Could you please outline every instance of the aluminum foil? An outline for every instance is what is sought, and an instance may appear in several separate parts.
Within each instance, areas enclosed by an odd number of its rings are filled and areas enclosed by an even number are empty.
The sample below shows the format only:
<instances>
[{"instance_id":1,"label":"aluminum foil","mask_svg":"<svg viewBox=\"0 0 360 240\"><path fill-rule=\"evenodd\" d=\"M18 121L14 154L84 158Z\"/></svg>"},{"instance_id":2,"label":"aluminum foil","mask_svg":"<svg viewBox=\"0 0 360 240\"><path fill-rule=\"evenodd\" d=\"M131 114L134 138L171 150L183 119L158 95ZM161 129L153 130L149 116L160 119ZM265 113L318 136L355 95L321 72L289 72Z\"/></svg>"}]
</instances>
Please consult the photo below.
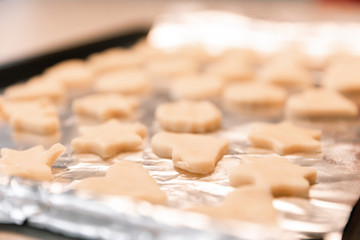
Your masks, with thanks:
<instances>
[{"instance_id":1,"label":"aluminum foil","mask_svg":"<svg viewBox=\"0 0 360 240\"><path fill-rule=\"evenodd\" d=\"M160 90L143 100L139 110L138 120L148 127L148 135L142 151L122 154L105 161L94 155L73 155L70 144L71 139L77 136L79 121L70 111L71 99L61 111L62 127L61 134L43 137L29 134L12 132L7 124L0 125L0 146L20 149L24 149L37 144L51 145L59 141L68 148L67 152L53 164L54 182L39 182L6 176L0 176L0 222L21 224L26 221L30 225L72 236L93 239L270 239L326 238L339 239L343 228L346 223L352 207L360 195L360 120L308 121L296 121L299 126L320 128L323 130L322 153L312 154L298 154L285 156L295 164L316 168L318 175L318 182L310 188L310 199L287 197L274 199L273 204L279 214L279 227L272 228L261 225L235 221L221 221L183 210L191 206L199 204L214 204L221 203L225 196L233 190L228 181L229 171L244 161L243 156L263 156L276 155L270 151L251 148L247 138L252 123L260 121L277 122L284 118L282 114L266 116L235 112L225 107L218 101L214 101L223 111L223 126L221 130L210 135L226 138L230 140L230 150L217 165L214 173L201 177L174 169L171 159L160 159L153 154L149 145L149 140L157 132L161 130L154 119L154 110L158 104L173 100L166 92ZM125 198L95 195L84 192L77 192L73 190L76 183L81 179L94 176L103 176L110 165L121 160L126 160L142 163L166 193L169 201L167 206L158 206Z\"/></svg>"}]
</instances>

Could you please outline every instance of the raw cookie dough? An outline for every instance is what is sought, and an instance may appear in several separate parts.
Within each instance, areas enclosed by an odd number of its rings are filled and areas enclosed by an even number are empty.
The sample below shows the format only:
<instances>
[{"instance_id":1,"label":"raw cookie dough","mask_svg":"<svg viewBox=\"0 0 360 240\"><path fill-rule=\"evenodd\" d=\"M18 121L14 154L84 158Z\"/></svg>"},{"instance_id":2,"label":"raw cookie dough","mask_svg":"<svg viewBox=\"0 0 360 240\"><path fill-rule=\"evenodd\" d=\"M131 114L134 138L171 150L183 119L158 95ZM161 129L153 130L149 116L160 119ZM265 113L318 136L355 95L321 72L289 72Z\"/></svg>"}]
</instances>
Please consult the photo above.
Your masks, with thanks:
<instances>
[{"instance_id":1,"label":"raw cookie dough","mask_svg":"<svg viewBox=\"0 0 360 240\"><path fill-rule=\"evenodd\" d=\"M37 134L53 134L59 131L60 127L60 120L58 114L54 105L45 99L38 99L40 100L24 101L15 101L5 100L0 103L2 110L3 115L6 121L8 121L10 125L14 130L21 131L29 132Z\"/></svg>"},{"instance_id":2,"label":"raw cookie dough","mask_svg":"<svg viewBox=\"0 0 360 240\"><path fill-rule=\"evenodd\" d=\"M171 92L172 96L178 99L202 100L205 100L210 98L214 98L218 97L221 93L222 88L223 84L222 80L218 77L206 74L192 74L194 75L184 76L176 79L171 88Z\"/></svg>"},{"instance_id":3,"label":"raw cookie dough","mask_svg":"<svg viewBox=\"0 0 360 240\"><path fill-rule=\"evenodd\" d=\"M271 149L277 153L281 155L304 152L317 152L321 151L321 145L320 141L321 135L321 130L308 129L296 127L296 126L289 122L282 122L277 124L263 123L258 123L253 126L250 133L248 137L253 147Z\"/></svg>"},{"instance_id":4,"label":"raw cookie dough","mask_svg":"<svg viewBox=\"0 0 360 240\"><path fill-rule=\"evenodd\" d=\"M244 185L254 185L262 187L270 187L272 193L274 197L287 196L308 197L310 186L316 182L317 176L316 170L312 168L299 166L291 163L286 158L278 157L265 157L261 158L249 157L245 157L245 159L251 162L240 165L231 171L230 176L230 184L235 187L240 187Z\"/></svg>"},{"instance_id":5,"label":"raw cookie dough","mask_svg":"<svg viewBox=\"0 0 360 240\"><path fill-rule=\"evenodd\" d=\"M94 94L88 95L84 97L76 99L73 102L72 108L75 113L80 116L89 117L94 118L101 121L105 121L112 118L129 118L133 116L136 112L138 104L138 100L134 97L124 96L117 94L107 93L109 94Z\"/></svg>"},{"instance_id":6,"label":"raw cookie dough","mask_svg":"<svg viewBox=\"0 0 360 240\"><path fill-rule=\"evenodd\" d=\"M249 63L253 65L258 64L260 61L261 63L261 58L255 51L251 49L241 48L233 48L225 51L221 54L219 58L223 61L228 61L239 62L244 61Z\"/></svg>"},{"instance_id":7,"label":"raw cookie dough","mask_svg":"<svg viewBox=\"0 0 360 240\"><path fill-rule=\"evenodd\" d=\"M313 79L310 73L311 72L299 63L295 61L273 60L275 61L271 61L262 67L259 72L257 76L257 80L267 83L275 84L276 85L290 89L300 89L310 87L314 85Z\"/></svg>"},{"instance_id":8,"label":"raw cookie dough","mask_svg":"<svg viewBox=\"0 0 360 240\"><path fill-rule=\"evenodd\" d=\"M226 104L233 106L242 107L280 107L284 104L287 94L285 90L281 88L267 84L263 83L255 82L247 82L245 83L239 83L230 85L226 87L223 93L223 98Z\"/></svg>"},{"instance_id":9,"label":"raw cookie dough","mask_svg":"<svg viewBox=\"0 0 360 240\"><path fill-rule=\"evenodd\" d=\"M85 190L97 193L113 195L127 196L138 200L142 200L157 204L167 204L167 195L160 188L154 179L149 174L147 170L143 168L143 166L137 163L126 161L121 161L109 167L105 177L94 177L81 180L76 186L76 190Z\"/></svg>"},{"instance_id":10,"label":"raw cookie dough","mask_svg":"<svg viewBox=\"0 0 360 240\"><path fill-rule=\"evenodd\" d=\"M75 138L70 142L76 154L77 153L93 153L98 155L103 158L107 158L112 157L121 152L133 151L138 150L142 147L143 140L147 133L146 127L142 124L138 123L122 123L114 119L112 119L100 125L92 126L83 126L79 128L80 137Z\"/></svg>"},{"instance_id":11,"label":"raw cookie dough","mask_svg":"<svg viewBox=\"0 0 360 240\"><path fill-rule=\"evenodd\" d=\"M327 88L346 94L356 94L360 93L360 63L358 59L357 61L353 61L343 62L335 64L330 65L324 75L323 85Z\"/></svg>"},{"instance_id":12,"label":"raw cookie dough","mask_svg":"<svg viewBox=\"0 0 360 240\"><path fill-rule=\"evenodd\" d=\"M19 151L6 148L1 149L0 169L0 173L9 175L13 176L17 176L42 181L51 181L53 176L52 174L51 167L56 160L65 152L66 148L58 143L53 145L50 149L46 151L43 146L39 145L29 149L23 151Z\"/></svg>"},{"instance_id":13,"label":"raw cookie dough","mask_svg":"<svg viewBox=\"0 0 360 240\"><path fill-rule=\"evenodd\" d=\"M76 90L80 89L87 88L93 83L94 79L94 75L92 71L83 60L77 59L70 59L72 60L67 60L59 63L47 69L42 76L44 80L50 81L54 81L62 84L67 89L71 90L76 89Z\"/></svg>"},{"instance_id":14,"label":"raw cookie dough","mask_svg":"<svg viewBox=\"0 0 360 240\"><path fill-rule=\"evenodd\" d=\"M167 158L172 158L175 167L177 167L192 173L203 174L207 174L213 172L216 164L223 156L229 148L229 142L224 139L207 136L191 134L185 134L161 132L157 134L152 138L151 143L152 151L160 157Z\"/></svg>"},{"instance_id":15,"label":"raw cookie dough","mask_svg":"<svg viewBox=\"0 0 360 240\"><path fill-rule=\"evenodd\" d=\"M48 81L44 80L41 76L37 76L28 80L27 82L14 85L6 88L4 92L4 96L8 99L13 100L37 100L35 99L45 98L55 103L60 103L64 101L65 97L65 90L62 84L52 81Z\"/></svg>"},{"instance_id":16,"label":"raw cookie dough","mask_svg":"<svg viewBox=\"0 0 360 240\"><path fill-rule=\"evenodd\" d=\"M328 117L332 118L335 117L353 117L357 116L358 112L357 106L355 104L338 93L334 91L323 89L318 88L316 89L311 89L297 94L290 97L287 102L286 109L287 114L292 117L311 117L309 118Z\"/></svg>"},{"instance_id":17,"label":"raw cookie dough","mask_svg":"<svg viewBox=\"0 0 360 240\"><path fill-rule=\"evenodd\" d=\"M202 213L208 215L212 217L223 219L231 219L243 221L254 222L271 225L275 225L277 221L277 215L275 210L272 204L272 197L269 191L265 189L259 187L253 186L247 186L237 189L230 193L226 196L224 201L221 205L209 206L198 206L188 209L191 211Z\"/></svg>"},{"instance_id":18,"label":"raw cookie dough","mask_svg":"<svg viewBox=\"0 0 360 240\"><path fill-rule=\"evenodd\" d=\"M221 77L226 83L233 81L243 81L252 80L254 75L254 70L252 65L246 61L234 61L227 59L219 59L219 60L212 63L208 65L205 69L206 73L213 74L213 75Z\"/></svg>"},{"instance_id":19,"label":"raw cookie dough","mask_svg":"<svg viewBox=\"0 0 360 240\"><path fill-rule=\"evenodd\" d=\"M203 101L199 102L182 100L182 101L160 104L156 109L155 116L161 127L168 131L178 132L199 133L210 132L215 130L219 128L221 124L222 115L219 109L213 104L207 101Z\"/></svg>"},{"instance_id":20,"label":"raw cookie dough","mask_svg":"<svg viewBox=\"0 0 360 240\"><path fill-rule=\"evenodd\" d=\"M94 89L96 92L107 93L118 93L126 95L141 95L145 94L149 92L151 88L151 82L149 77L145 73L138 69L134 69L132 70L121 70L113 71L100 75L96 80L94 85Z\"/></svg>"}]
</instances>

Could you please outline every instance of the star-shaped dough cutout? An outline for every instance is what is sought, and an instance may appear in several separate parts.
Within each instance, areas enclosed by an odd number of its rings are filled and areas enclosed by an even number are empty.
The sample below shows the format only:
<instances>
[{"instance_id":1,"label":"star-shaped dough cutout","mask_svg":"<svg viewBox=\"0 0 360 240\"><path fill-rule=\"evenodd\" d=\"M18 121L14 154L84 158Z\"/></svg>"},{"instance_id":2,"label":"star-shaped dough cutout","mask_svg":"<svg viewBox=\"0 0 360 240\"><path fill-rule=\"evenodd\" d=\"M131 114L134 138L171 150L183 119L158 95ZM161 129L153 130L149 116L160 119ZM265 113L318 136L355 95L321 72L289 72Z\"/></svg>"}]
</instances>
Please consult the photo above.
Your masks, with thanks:
<instances>
[{"instance_id":1,"label":"star-shaped dough cutout","mask_svg":"<svg viewBox=\"0 0 360 240\"><path fill-rule=\"evenodd\" d=\"M274 197L287 196L308 197L310 186L316 182L317 174L316 170L312 168L299 166L291 163L286 158L276 157L253 158L248 157L244 158L252 162L241 164L230 173L230 184L235 187L240 187L244 185L254 185L262 187L269 187L271 190Z\"/></svg>"},{"instance_id":2,"label":"star-shaped dough cutout","mask_svg":"<svg viewBox=\"0 0 360 240\"><path fill-rule=\"evenodd\" d=\"M247 186L235 190L227 195L223 203L219 205L211 206L198 206L188 209L191 211L202 213L210 216L215 218L224 219L231 219L250 222L254 222L271 225L275 225L277 216L276 211L272 204L272 197L269 191L259 187L253 186Z\"/></svg>"},{"instance_id":3,"label":"star-shaped dough cutout","mask_svg":"<svg viewBox=\"0 0 360 240\"><path fill-rule=\"evenodd\" d=\"M316 89L311 89L298 94L294 95L289 98L287 103L286 110L287 114L294 117L308 117L312 118L321 117L353 117L357 116L358 112L357 106L355 104L338 93L337 92L325 89L318 88Z\"/></svg>"},{"instance_id":4,"label":"star-shaped dough cutout","mask_svg":"<svg viewBox=\"0 0 360 240\"><path fill-rule=\"evenodd\" d=\"M73 110L77 115L81 116L94 118L101 121L105 121L114 118L128 118L134 115L138 105L138 100L133 97L129 97L116 94L92 94L79 99L75 99L72 106Z\"/></svg>"},{"instance_id":5,"label":"star-shaped dough cutout","mask_svg":"<svg viewBox=\"0 0 360 240\"><path fill-rule=\"evenodd\" d=\"M215 105L208 101L195 101L183 100L175 102L168 103L164 103L160 105L156 108L155 116L161 127L168 131L176 132L193 133L199 133L210 132L215 130L219 128L221 124L222 114L221 112Z\"/></svg>"},{"instance_id":6,"label":"star-shaped dough cutout","mask_svg":"<svg viewBox=\"0 0 360 240\"><path fill-rule=\"evenodd\" d=\"M321 145L320 141L321 135L321 130L302 128L296 126L289 122L282 122L277 124L263 123L258 123L253 126L250 133L248 137L253 147L271 149L277 153L281 155L304 152L319 152L321 149Z\"/></svg>"},{"instance_id":7,"label":"star-shaped dough cutout","mask_svg":"<svg viewBox=\"0 0 360 240\"><path fill-rule=\"evenodd\" d=\"M51 167L56 160L65 152L66 147L58 143L53 145L50 149L46 151L42 145L39 145L29 149L23 151L19 151L6 148L1 149L0 169L0 173L9 175L22 177L40 181L51 181L53 176L52 174Z\"/></svg>"},{"instance_id":8,"label":"star-shaped dough cutout","mask_svg":"<svg viewBox=\"0 0 360 240\"><path fill-rule=\"evenodd\" d=\"M94 126L84 126L79 128L79 132L81 136L73 139L71 143L73 148L76 153L93 153L98 155L103 158L107 158L112 157L122 152L133 151L140 149L147 132L146 128L143 124L137 123L122 123L116 120L112 119L102 124Z\"/></svg>"},{"instance_id":9,"label":"star-shaped dough cutout","mask_svg":"<svg viewBox=\"0 0 360 240\"><path fill-rule=\"evenodd\" d=\"M149 174L147 170L143 168L143 166L137 163L126 161L121 161L109 167L105 177L95 177L82 180L76 185L76 190L85 190L97 193L112 195L127 196L135 199L147 201L156 204L166 204L167 200L166 194L160 188L154 179Z\"/></svg>"},{"instance_id":10,"label":"star-shaped dough cutout","mask_svg":"<svg viewBox=\"0 0 360 240\"><path fill-rule=\"evenodd\" d=\"M213 172L216 164L223 156L229 148L229 142L224 139L206 136L191 134L183 134L162 132L157 134L152 138L151 143L152 151L160 157L166 158L170 158L173 160L174 166L192 173L201 174L207 174Z\"/></svg>"},{"instance_id":11,"label":"star-shaped dough cutout","mask_svg":"<svg viewBox=\"0 0 360 240\"><path fill-rule=\"evenodd\" d=\"M40 100L26 101L2 101L2 111L5 118L10 124L10 125L14 130L34 133L37 134L53 134L59 131L60 125L60 120L58 114L54 105L45 99L38 99Z\"/></svg>"}]
</instances>

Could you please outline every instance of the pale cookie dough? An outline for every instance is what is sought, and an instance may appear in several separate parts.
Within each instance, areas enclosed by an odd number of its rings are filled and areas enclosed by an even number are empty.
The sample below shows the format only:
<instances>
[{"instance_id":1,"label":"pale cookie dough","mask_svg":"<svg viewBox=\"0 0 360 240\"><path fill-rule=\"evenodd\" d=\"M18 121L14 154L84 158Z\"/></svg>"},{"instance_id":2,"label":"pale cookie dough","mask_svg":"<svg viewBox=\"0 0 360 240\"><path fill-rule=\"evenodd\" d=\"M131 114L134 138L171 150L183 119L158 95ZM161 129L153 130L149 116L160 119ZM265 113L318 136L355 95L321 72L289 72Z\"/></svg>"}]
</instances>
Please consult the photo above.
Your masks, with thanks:
<instances>
[{"instance_id":1,"label":"pale cookie dough","mask_svg":"<svg viewBox=\"0 0 360 240\"><path fill-rule=\"evenodd\" d=\"M281 88L271 85L263 83L255 82L248 82L242 83L232 84L225 88L223 94L223 98L226 104L236 107L280 107L284 104L287 94L285 90Z\"/></svg>"},{"instance_id":2,"label":"pale cookie dough","mask_svg":"<svg viewBox=\"0 0 360 240\"><path fill-rule=\"evenodd\" d=\"M53 134L59 131L60 127L60 120L56 109L54 105L45 99L38 99L40 100L24 101L12 101L8 100L2 101L1 106L4 118L8 121L10 125L14 130L21 131L29 132L37 134Z\"/></svg>"},{"instance_id":3,"label":"pale cookie dough","mask_svg":"<svg viewBox=\"0 0 360 240\"><path fill-rule=\"evenodd\" d=\"M170 79L184 75L195 73L199 71L200 65L198 61L192 58L181 56L174 56L166 55L168 56L155 58L147 63L145 66L145 70L152 76L157 79Z\"/></svg>"},{"instance_id":4,"label":"pale cookie dough","mask_svg":"<svg viewBox=\"0 0 360 240\"><path fill-rule=\"evenodd\" d=\"M129 118L133 116L136 112L138 104L138 100L136 98L128 96L124 96L117 94L94 94L90 95L80 98L74 100L72 106L73 111L79 116L85 117L89 117L94 118L101 121L105 121L112 118Z\"/></svg>"},{"instance_id":5,"label":"pale cookie dough","mask_svg":"<svg viewBox=\"0 0 360 240\"><path fill-rule=\"evenodd\" d=\"M353 117L357 116L358 112L357 106L352 102L341 95L335 91L317 88L308 90L290 97L287 102L286 109L287 114L292 117L299 117L320 118L327 117L331 118L338 117Z\"/></svg>"},{"instance_id":6,"label":"pale cookie dough","mask_svg":"<svg viewBox=\"0 0 360 240\"><path fill-rule=\"evenodd\" d=\"M254 70L252 65L246 61L234 61L227 59L221 59L219 60L214 62L208 65L205 69L206 73L213 74L213 75L221 77L227 84L227 82L238 81L245 81L252 80L254 76Z\"/></svg>"},{"instance_id":7,"label":"pale cookie dough","mask_svg":"<svg viewBox=\"0 0 360 240\"><path fill-rule=\"evenodd\" d=\"M142 71L138 69L131 70L121 70L113 71L100 75L96 80L94 85L94 89L96 92L107 93L118 93L126 95L143 95L149 92L151 88L151 81L148 75Z\"/></svg>"},{"instance_id":8,"label":"pale cookie dough","mask_svg":"<svg viewBox=\"0 0 360 240\"><path fill-rule=\"evenodd\" d=\"M291 89L300 89L310 87L314 85L314 82L310 71L303 66L299 63L295 61L275 60L271 61L262 67L259 72L257 76L257 80L267 83L274 84L283 87Z\"/></svg>"},{"instance_id":9,"label":"pale cookie dough","mask_svg":"<svg viewBox=\"0 0 360 240\"><path fill-rule=\"evenodd\" d=\"M271 149L277 153L281 155L288 154L306 152L317 152L321 151L321 145L320 141L321 135L321 130L308 129L296 127L296 126L289 122L282 122L277 124L263 123L258 123L253 126L250 133L248 137L253 147Z\"/></svg>"},{"instance_id":10,"label":"pale cookie dough","mask_svg":"<svg viewBox=\"0 0 360 240\"><path fill-rule=\"evenodd\" d=\"M62 103L65 99L65 90L62 84L56 82L46 81L40 76L30 78L27 82L14 85L6 88L4 92L5 98L12 100L35 100L41 98L45 98L55 103Z\"/></svg>"},{"instance_id":11,"label":"pale cookie dough","mask_svg":"<svg viewBox=\"0 0 360 240\"><path fill-rule=\"evenodd\" d=\"M86 88L90 87L94 80L94 73L87 65L83 60L77 59L70 59L72 60L67 60L59 63L47 69L42 76L44 80L50 81L54 81L62 84L66 89L73 90L77 90Z\"/></svg>"},{"instance_id":12,"label":"pale cookie dough","mask_svg":"<svg viewBox=\"0 0 360 240\"><path fill-rule=\"evenodd\" d=\"M249 157L244 158L250 162L239 165L239 166L231 171L230 176L230 184L235 187L241 187L245 185L253 185L261 187L270 187L272 193L274 197L289 196L304 197L308 197L309 193L310 185L315 184L317 178L317 174L316 170L312 168L299 166L291 163L286 158L276 157L265 157L261 158Z\"/></svg>"},{"instance_id":13,"label":"pale cookie dough","mask_svg":"<svg viewBox=\"0 0 360 240\"><path fill-rule=\"evenodd\" d=\"M218 108L213 104L207 101L203 101L199 102L182 100L182 101L160 104L156 109L155 116L161 127L168 131L190 133L200 133L209 132L219 129L221 124L222 114Z\"/></svg>"},{"instance_id":14,"label":"pale cookie dough","mask_svg":"<svg viewBox=\"0 0 360 240\"><path fill-rule=\"evenodd\" d=\"M152 151L160 157L166 158L170 158L173 160L174 166L192 173L203 174L207 174L213 172L216 164L226 153L229 148L229 142L224 139L207 136L191 134L185 134L161 132L157 134L152 138L151 143Z\"/></svg>"},{"instance_id":15,"label":"pale cookie dough","mask_svg":"<svg viewBox=\"0 0 360 240\"><path fill-rule=\"evenodd\" d=\"M237 62L244 61L254 65L255 64L257 64L261 62L261 58L255 51L251 49L241 48L234 48L226 50L219 56L220 59L228 61L232 61Z\"/></svg>"},{"instance_id":16,"label":"pale cookie dough","mask_svg":"<svg viewBox=\"0 0 360 240\"><path fill-rule=\"evenodd\" d=\"M103 194L125 196L130 197L134 199L147 201L156 204L167 204L167 195L160 188L154 179L150 175L147 170L143 168L143 166L137 163L126 161L121 161L109 167L105 177L94 177L81 180L76 186L76 190L84 190Z\"/></svg>"},{"instance_id":17,"label":"pale cookie dough","mask_svg":"<svg viewBox=\"0 0 360 240\"><path fill-rule=\"evenodd\" d=\"M191 75L178 78L175 80L171 87L171 93L174 98L179 99L201 100L205 100L211 98L215 98L221 95L222 87L223 87L223 83L220 77L218 77L206 74L195 74Z\"/></svg>"},{"instance_id":18,"label":"pale cookie dough","mask_svg":"<svg viewBox=\"0 0 360 240\"><path fill-rule=\"evenodd\" d=\"M80 137L75 138L71 142L72 147L76 153L93 153L98 155L103 158L107 158L112 157L122 152L135 151L141 149L144 139L147 133L146 127L142 124L138 123L122 123L114 119L112 119L102 124L94 126L83 126L79 128Z\"/></svg>"},{"instance_id":19,"label":"pale cookie dough","mask_svg":"<svg viewBox=\"0 0 360 240\"><path fill-rule=\"evenodd\" d=\"M97 74L98 74L119 69L124 69L138 67L142 64L144 60L144 56L140 53L131 49L117 48L110 48L110 49L97 53L90 55L88 59L88 64L91 69Z\"/></svg>"},{"instance_id":20,"label":"pale cookie dough","mask_svg":"<svg viewBox=\"0 0 360 240\"><path fill-rule=\"evenodd\" d=\"M65 152L66 148L58 143L54 145L47 151L40 145L23 151L19 151L6 148L1 149L0 169L0 173L9 175L13 176L17 176L42 181L51 181L53 176L52 174L51 167L56 160Z\"/></svg>"},{"instance_id":21,"label":"pale cookie dough","mask_svg":"<svg viewBox=\"0 0 360 240\"><path fill-rule=\"evenodd\" d=\"M270 225L277 225L277 214L272 204L273 199L269 191L259 187L251 186L246 186L241 188L237 189L230 193L226 196L224 201L221 205L207 206L198 206L188 209L192 211L205 214L215 218L224 219L231 219L249 222L253 222L265 224Z\"/></svg>"},{"instance_id":22,"label":"pale cookie dough","mask_svg":"<svg viewBox=\"0 0 360 240\"><path fill-rule=\"evenodd\" d=\"M330 65L324 75L323 83L324 87L346 94L356 94L360 93L360 61L358 61L343 63L334 64Z\"/></svg>"}]
</instances>

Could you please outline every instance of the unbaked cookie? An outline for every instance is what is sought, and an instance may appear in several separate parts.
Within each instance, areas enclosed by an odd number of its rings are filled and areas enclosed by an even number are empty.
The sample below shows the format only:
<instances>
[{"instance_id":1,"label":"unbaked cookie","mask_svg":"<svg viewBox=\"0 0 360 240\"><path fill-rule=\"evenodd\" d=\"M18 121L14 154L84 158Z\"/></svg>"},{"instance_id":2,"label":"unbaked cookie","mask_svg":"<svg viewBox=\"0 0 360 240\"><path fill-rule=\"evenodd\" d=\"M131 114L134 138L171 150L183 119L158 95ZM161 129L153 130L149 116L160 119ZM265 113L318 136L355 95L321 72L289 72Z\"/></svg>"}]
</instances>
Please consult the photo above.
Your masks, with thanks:
<instances>
[{"instance_id":1,"label":"unbaked cookie","mask_svg":"<svg viewBox=\"0 0 360 240\"><path fill-rule=\"evenodd\" d=\"M226 219L231 219L249 222L254 222L271 225L276 225L277 221L277 215L272 203L273 198L268 190L259 187L253 186L246 186L235 190L227 195L223 203L220 205L209 206L209 205L202 206L198 206L188 209L191 211L202 213L210 216L215 218Z\"/></svg>"},{"instance_id":2,"label":"unbaked cookie","mask_svg":"<svg viewBox=\"0 0 360 240\"><path fill-rule=\"evenodd\" d=\"M296 126L289 122L282 122L277 124L264 123L260 123L254 124L248 137L253 147L271 149L277 153L281 155L288 154L306 152L317 152L321 151L321 145L320 140L321 136L321 132L320 130L301 128Z\"/></svg>"},{"instance_id":3,"label":"unbaked cookie","mask_svg":"<svg viewBox=\"0 0 360 240\"><path fill-rule=\"evenodd\" d=\"M221 93L223 85L223 81L219 77L206 74L192 74L194 75L185 76L175 79L175 81L171 87L171 93L173 97L179 99L202 100L206 100L206 99L219 97Z\"/></svg>"},{"instance_id":4,"label":"unbaked cookie","mask_svg":"<svg viewBox=\"0 0 360 240\"><path fill-rule=\"evenodd\" d=\"M310 87L314 85L314 82L310 71L303 66L299 63L295 61L286 61L281 59L279 60L274 60L270 62L263 66L260 70L257 76L257 80L267 83L275 84L289 89L300 89Z\"/></svg>"},{"instance_id":5,"label":"unbaked cookie","mask_svg":"<svg viewBox=\"0 0 360 240\"><path fill-rule=\"evenodd\" d=\"M10 125L14 130L21 131L29 132L37 134L53 134L59 131L60 127L60 120L56 109L54 105L45 99L38 99L40 100L24 101L15 101L5 100L0 103L3 115L6 121L8 121Z\"/></svg>"},{"instance_id":6,"label":"unbaked cookie","mask_svg":"<svg viewBox=\"0 0 360 240\"><path fill-rule=\"evenodd\" d=\"M103 158L107 158L112 157L121 152L135 151L141 149L143 142L147 132L146 128L143 124L137 123L122 123L114 119L112 119L102 124L94 126L83 126L79 128L80 137L75 138L71 142L72 147L76 153L93 153L98 155Z\"/></svg>"},{"instance_id":7,"label":"unbaked cookie","mask_svg":"<svg viewBox=\"0 0 360 240\"><path fill-rule=\"evenodd\" d=\"M235 187L240 187L246 185L255 185L261 187L270 187L271 190L274 197L287 196L308 197L310 186L316 182L317 176L316 170L312 168L299 166L291 163L286 158L276 157L265 157L261 158L249 157L244 157L248 162L240 165L231 171L230 176L230 184Z\"/></svg>"},{"instance_id":8,"label":"unbaked cookie","mask_svg":"<svg viewBox=\"0 0 360 240\"><path fill-rule=\"evenodd\" d=\"M216 164L223 156L229 148L229 142L224 139L192 134L169 133L163 132L157 134L152 138L151 143L152 151L160 157L166 158L170 158L173 160L174 166L192 173L203 174L207 174L213 172Z\"/></svg>"},{"instance_id":9,"label":"unbaked cookie","mask_svg":"<svg viewBox=\"0 0 360 240\"><path fill-rule=\"evenodd\" d=\"M130 197L134 199L147 201L156 204L166 204L167 200L166 194L160 188L154 179L149 174L147 170L143 168L143 166L137 163L126 161L121 161L109 167L105 177L94 177L81 180L76 186L76 190L84 190L102 194L125 196Z\"/></svg>"},{"instance_id":10,"label":"unbaked cookie","mask_svg":"<svg viewBox=\"0 0 360 240\"><path fill-rule=\"evenodd\" d=\"M131 49L117 48L111 48L102 52L96 53L89 56L87 62L89 67L97 74L115 70L122 69L134 68L138 67L142 64L144 60L144 56L140 53Z\"/></svg>"},{"instance_id":11,"label":"unbaked cookie","mask_svg":"<svg viewBox=\"0 0 360 240\"><path fill-rule=\"evenodd\" d=\"M64 87L70 90L76 89L76 90L90 87L94 80L94 76L93 72L87 65L83 60L77 59L72 59L70 60L66 60L46 69L42 77L45 80L50 81L54 81L63 84Z\"/></svg>"},{"instance_id":12,"label":"unbaked cookie","mask_svg":"<svg viewBox=\"0 0 360 240\"><path fill-rule=\"evenodd\" d=\"M252 65L246 61L234 61L227 59L219 59L219 60L209 64L205 69L206 73L213 74L213 75L221 77L227 84L227 82L238 81L245 81L252 80L254 76L254 70Z\"/></svg>"},{"instance_id":13,"label":"unbaked cookie","mask_svg":"<svg viewBox=\"0 0 360 240\"><path fill-rule=\"evenodd\" d=\"M287 114L292 117L299 117L312 118L327 117L331 118L338 117L353 117L357 116L358 112L357 106L352 102L341 95L335 91L318 88L308 90L290 97L287 102L286 109Z\"/></svg>"},{"instance_id":14,"label":"unbaked cookie","mask_svg":"<svg viewBox=\"0 0 360 240\"><path fill-rule=\"evenodd\" d=\"M242 83L232 84L225 88L223 94L223 98L226 104L236 107L242 108L247 107L254 107L252 108L261 107L281 107L284 103L287 95L286 91L281 88L271 85L263 83L255 82L248 82Z\"/></svg>"},{"instance_id":15,"label":"unbaked cookie","mask_svg":"<svg viewBox=\"0 0 360 240\"><path fill-rule=\"evenodd\" d=\"M360 60L354 61L349 61L351 60L339 63L330 65L324 75L323 85L327 88L347 94L353 94L360 93Z\"/></svg>"},{"instance_id":16,"label":"unbaked cookie","mask_svg":"<svg viewBox=\"0 0 360 240\"><path fill-rule=\"evenodd\" d=\"M84 117L89 117L94 118L98 120L103 121L113 118L129 118L133 116L136 112L138 104L138 100L136 98L128 96L124 96L117 94L94 94L90 95L80 98L74 100L72 106L73 111L78 115Z\"/></svg>"},{"instance_id":17,"label":"unbaked cookie","mask_svg":"<svg viewBox=\"0 0 360 240\"><path fill-rule=\"evenodd\" d=\"M111 71L103 74L98 77L97 78L94 85L94 89L96 92L107 93L118 93L126 95L141 95L145 94L149 92L151 88L151 82L149 76L142 71L137 69L131 70L123 70Z\"/></svg>"},{"instance_id":18,"label":"unbaked cookie","mask_svg":"<svg viewBox=\"0 0 360 240\"><path fill-rule=\"evenodd\" d=\"M1 148L0 171L1 173L13 176L17 176L31 179L41 181L51 181L53 176L52 174L51 167L56 160L65 152L66 148L58 143L54 145L47 151L40 145L23 151L19 151L6 148Z\"/></svg>"},{"instance_id":19,"label":"unbaked cookie","mask_svg":"<svg viewBox=\"0 0 360 240\"><path fill-rule=\"evenodd\" d=\"M65 89L62 84L57 82L44 80L41 76L37 76L28 80L27 82L14 85L6 88L4 92L4 96L8 99L13 100L34 100L42 98L45 98L55 103L62 103L65 99Z\"/></svg>"},{"instance_id":20,"label":"unbaked cookie","mask_svg":"<svg viewBox=\"0 0 360 240\"><path fill-rule=\"evenodd\" d=\"M199 102L182 100L182 101L160 104L156 109L155 115L157 120L162 128L169 131L178 132L199 133L210 132L215 130L219 128L221 124L222 115L219 109L213 104L207 101L203 101Z\"/></svg>"}]
</instances>

